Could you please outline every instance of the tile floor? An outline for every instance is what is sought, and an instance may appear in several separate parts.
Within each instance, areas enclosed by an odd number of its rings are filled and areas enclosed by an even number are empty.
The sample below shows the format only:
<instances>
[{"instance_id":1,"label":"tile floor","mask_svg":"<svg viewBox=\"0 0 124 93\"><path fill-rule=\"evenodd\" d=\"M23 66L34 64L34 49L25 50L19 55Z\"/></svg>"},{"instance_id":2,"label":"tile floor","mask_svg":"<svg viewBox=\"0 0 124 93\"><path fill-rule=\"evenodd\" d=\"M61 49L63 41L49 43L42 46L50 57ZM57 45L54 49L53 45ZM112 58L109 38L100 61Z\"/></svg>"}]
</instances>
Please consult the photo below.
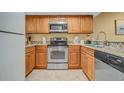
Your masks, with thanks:
<instances>
[{"instance_id":1,"label":"tile floor","mask_svg":"<svg viewBox=\"0 0 124 93\"><path fill-rule=\"evenodd\" d=\"M88 81L87 77L85 75L82 71L83 70L33 70L28 76L26 79L28 81Z\"/></svg>"}]
</instances>

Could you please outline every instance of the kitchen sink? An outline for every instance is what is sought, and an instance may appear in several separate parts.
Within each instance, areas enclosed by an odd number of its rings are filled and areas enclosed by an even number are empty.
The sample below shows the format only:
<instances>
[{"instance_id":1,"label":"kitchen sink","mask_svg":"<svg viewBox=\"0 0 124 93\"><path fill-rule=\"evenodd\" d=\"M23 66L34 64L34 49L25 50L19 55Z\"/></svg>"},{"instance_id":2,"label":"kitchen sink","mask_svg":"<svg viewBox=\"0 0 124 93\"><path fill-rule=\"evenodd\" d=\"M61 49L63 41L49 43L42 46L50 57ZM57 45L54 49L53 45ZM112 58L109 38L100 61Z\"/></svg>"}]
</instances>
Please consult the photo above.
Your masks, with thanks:
<instances>
[{"instance_id":1,"label":"kitchen sink","mask_svg":"<svg viewBox=\"0 0 124 93\"><path fill-rule=\"evenodd\" d=\"M104 48L104 45L94 45L94 47L99 48Z\"/></svg>"}]
</instances>

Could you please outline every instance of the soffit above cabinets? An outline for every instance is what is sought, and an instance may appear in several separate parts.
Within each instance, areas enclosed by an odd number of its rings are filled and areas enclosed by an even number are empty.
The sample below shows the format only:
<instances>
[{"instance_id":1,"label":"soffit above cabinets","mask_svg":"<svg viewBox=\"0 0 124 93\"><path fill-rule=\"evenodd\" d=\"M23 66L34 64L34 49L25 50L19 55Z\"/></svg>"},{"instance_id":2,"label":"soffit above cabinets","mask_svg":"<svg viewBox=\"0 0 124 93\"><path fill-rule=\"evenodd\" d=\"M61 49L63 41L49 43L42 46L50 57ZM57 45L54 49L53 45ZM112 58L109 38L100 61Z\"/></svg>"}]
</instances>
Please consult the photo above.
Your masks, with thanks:
<instances>
[{"instance_id":1,"label":"soffit above cabinets","mask_svg":"<svg viewBox=\"0 0 124 93\"><path fill-rule=\"evenodd\" d=\"M93 15L94 17L100 14L102 12L25 12L26 15Z\"/></svg>"}]
</instances>

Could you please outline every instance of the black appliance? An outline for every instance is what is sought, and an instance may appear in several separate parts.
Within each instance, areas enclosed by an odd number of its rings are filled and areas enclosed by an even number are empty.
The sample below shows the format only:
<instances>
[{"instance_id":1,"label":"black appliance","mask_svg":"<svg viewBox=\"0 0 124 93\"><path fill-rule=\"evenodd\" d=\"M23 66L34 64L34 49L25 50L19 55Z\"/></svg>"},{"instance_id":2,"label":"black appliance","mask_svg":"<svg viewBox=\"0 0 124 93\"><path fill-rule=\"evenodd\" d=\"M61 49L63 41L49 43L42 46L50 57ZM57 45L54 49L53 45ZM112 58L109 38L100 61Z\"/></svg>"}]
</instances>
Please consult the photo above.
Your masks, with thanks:
<instances>
[{"instance_id":1,"label":"black appliance","mask_svg":"<svg viewBox=\"0 0 124 93\"><path fill-rule=\"evenodd\" d=\"M106 57L107 59L107 63L113 67L124 73L124 58L119 57L114 55L109 54L105 55L108 57Z\"/></svg>"},{"instance_id":2,"label":"black appliance","mask_svg":"<svg viewBox=\"0 0 124 93\"><path fill-rule=\"evenodd\" d=\"M120 71L124 73L124 58L117 56L107 53L96 50L95 51L95 57L100 60L109 65Z\"/></svg>"}]
</instances>

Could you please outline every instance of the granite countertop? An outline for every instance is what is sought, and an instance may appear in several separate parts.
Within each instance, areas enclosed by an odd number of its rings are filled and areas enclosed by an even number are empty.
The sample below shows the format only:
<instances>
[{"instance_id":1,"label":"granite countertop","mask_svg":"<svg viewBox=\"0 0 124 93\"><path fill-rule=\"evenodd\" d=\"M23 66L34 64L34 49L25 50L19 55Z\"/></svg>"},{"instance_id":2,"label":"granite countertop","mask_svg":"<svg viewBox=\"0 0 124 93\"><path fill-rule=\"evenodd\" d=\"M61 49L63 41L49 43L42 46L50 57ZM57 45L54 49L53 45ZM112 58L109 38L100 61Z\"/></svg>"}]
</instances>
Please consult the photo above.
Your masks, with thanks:
<instances>
[{"instance_id":1,"label":"granite countertop","mask_svg":"<svg viewBox=\"0 0 124 93\"><path fill-rule=\"evenodd\" d=\"M24 46L27 48L28 47L38 46L49 45L47 44L32 44Z\"/></svg>"},{"instance_id":2,"label":"granite countertop","mask_svg":"<svg viewBox=\"0 0 124 93\"><path fill-rule=\"evenodd\" d=\"M67 44L70 45L82 45L79 43L69 43L71 44Z\"/></svg>"},{"instance_id":3,"label":"granite countertop","mask_svg":"<svg viewBox=\"0 0 124 93\"><path fill-rule=\"evenodd\" d=\"M117 56L122 57L124 58L124 52L119 52L110 50L103 47L104 48L100 48L87 45L80 45L83 46L94 49L95 50L96 50L107 53Z\"/></svg>"},{"instance_id":4,"label":"granite countertop","mask_svg":"<svg viewBox=\"0 0 124 93\"><path fill-rule=\"evenodd\" d=\"M45 45L50 45L48 44L31 44L24 46L27 47L39 46L42 45L40 46ZM75 43L77 44L71 43L67 44L70 45L82 45L79 43Z\"/></svg>"}]
</instances>

